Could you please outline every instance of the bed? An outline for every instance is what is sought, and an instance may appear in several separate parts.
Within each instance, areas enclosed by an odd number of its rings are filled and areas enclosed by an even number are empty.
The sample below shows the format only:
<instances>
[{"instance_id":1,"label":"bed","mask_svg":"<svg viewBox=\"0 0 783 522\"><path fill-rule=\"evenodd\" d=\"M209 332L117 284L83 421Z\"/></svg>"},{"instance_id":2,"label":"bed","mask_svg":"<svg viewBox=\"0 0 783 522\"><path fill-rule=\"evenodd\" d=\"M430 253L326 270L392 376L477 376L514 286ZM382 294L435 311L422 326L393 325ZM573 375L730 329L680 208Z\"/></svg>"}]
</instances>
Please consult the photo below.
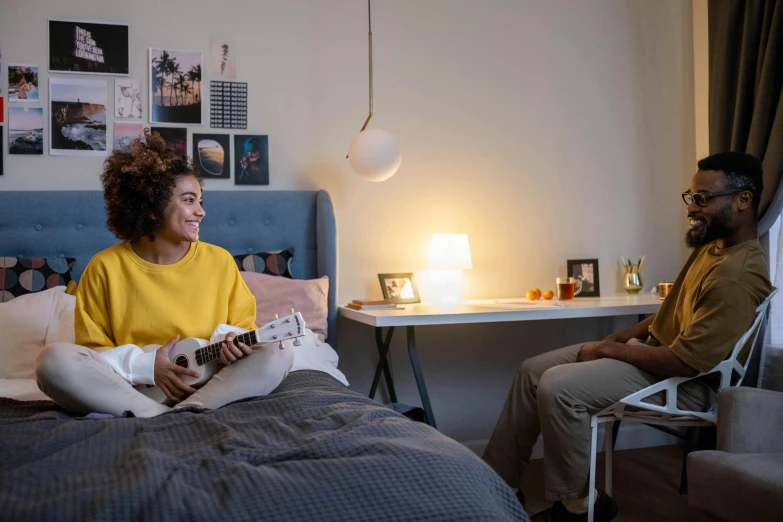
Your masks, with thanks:
<instances>
[{"instance_id":1,"label":"bed","mask_svg":"<svg viewBox=\"0 0 783 522\"><path fill-rule=\"evenodd\" d=\"M413 421L349 389L325 372L306 370L292 372L271 395L239 401L211 411L190 410L170 412L151 419L111 418L98 414L75 416L48 400L16 400L36 398L28 383L6 383L14 398L0 397L0 503L3 520L362 520L528 520L512 492L494 472L467 449L427 425ZM336 225L331 199L325 191L276 191L226 192L206 190L205 199L206 217L201 228L201 240L222 246L234 254L294 247L293 271L295 278L329 277L327 342L335 347ZM73 273L77 279L94 253L117 242L106 228L102 194L96 191L20 192L0 191L0 256L46 257L57 256L77 258Z\"/></svg>"}]
</instances>

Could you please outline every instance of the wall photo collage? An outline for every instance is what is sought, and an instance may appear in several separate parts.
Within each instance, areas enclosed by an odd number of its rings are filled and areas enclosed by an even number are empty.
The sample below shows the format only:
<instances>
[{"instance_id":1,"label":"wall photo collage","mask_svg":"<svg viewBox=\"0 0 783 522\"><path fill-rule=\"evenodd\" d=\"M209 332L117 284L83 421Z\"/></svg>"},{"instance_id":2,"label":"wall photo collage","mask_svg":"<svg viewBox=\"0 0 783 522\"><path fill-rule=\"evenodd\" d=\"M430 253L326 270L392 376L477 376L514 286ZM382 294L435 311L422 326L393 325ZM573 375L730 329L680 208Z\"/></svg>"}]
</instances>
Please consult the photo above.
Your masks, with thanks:
<instances>
[{"instance_id":1,"label":"wall photo collage","mask_svg":"<svg viewBox=\"0 0 783 522\"><path fill-rule=\"evenodd\" d=\"M210 127L216 129L247 129L247 83L237 82L236 42L214 39L208 52L148 46L146 81L131 77L130 54L130 29L128 24L82 20L49 19L48 79L39 80L39 61L43 57L19 56L6 63L8 77L7 92L0 88L0 177L4 174L4 153L30 156L43 155L46 141L50 156L108 156L112 150L128 150L133 140L142 136L144 126L160 134L179 158L191 154L195 171L206 179L228 180L233 177L235 185L269 185L268 135L193 132L189 149L187 126L205 126L204 113L208 114ZM148 97L147 124L143 120L143 90ZM48 118L45 104L40 91L48 87ZM205 54L209 63L211 78L205 78ZM207 80L209 107L204 102L205 81ZM7 123L4 119L6 98L9 103ZM0 47L0 71L3 66L3 55Z\"/></svg>"}]
</instances>

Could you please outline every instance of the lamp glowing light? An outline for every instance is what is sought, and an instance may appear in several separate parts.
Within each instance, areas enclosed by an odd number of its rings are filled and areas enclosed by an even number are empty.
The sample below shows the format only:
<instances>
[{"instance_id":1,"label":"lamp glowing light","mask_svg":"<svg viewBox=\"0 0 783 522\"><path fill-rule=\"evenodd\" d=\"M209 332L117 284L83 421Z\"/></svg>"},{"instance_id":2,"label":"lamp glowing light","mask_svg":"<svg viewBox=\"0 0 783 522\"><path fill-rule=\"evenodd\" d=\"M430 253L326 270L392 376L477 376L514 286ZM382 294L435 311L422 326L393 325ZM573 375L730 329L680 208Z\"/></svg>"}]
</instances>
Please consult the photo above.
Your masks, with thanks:
<instances>
[{"instance_id":1,"label":"lamp glowing light","mask_svg":"<svg viewBox=\"0 0 783 522\"><path fill-rule=\"evenodd\" d=\"M435 234L432 241L430 249L429 267L437 269L447 269L451 270L472 269L472 260L469 245L468 236L464 234Z\"/></svg>"}]
</instances>

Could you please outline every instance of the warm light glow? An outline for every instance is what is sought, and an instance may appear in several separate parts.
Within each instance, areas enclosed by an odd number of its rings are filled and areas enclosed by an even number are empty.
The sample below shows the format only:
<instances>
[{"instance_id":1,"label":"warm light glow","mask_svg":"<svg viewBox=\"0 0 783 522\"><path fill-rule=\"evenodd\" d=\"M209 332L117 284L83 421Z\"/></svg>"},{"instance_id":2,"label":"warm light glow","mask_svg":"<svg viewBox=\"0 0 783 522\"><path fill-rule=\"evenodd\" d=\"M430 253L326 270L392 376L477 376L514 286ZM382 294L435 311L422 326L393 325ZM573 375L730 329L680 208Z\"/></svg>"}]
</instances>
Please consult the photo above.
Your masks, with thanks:
<instances>
[{"instance_id":1,"label":"warm light glow","mask_svg":"<svg viewBox=\"0 0 783 522\"><path fill-rule=\"evenodd\" d=\"M360 132L352 141L349 148L349 162L351 167L358 175L366 180L376 182L385 181L394 175L400 167L401 161L401 155L399 147L395 139L389 132L382 129L372 128Z\"/></svg>"},{"instance_id":2,"label":"warm light glow","mask_svg":"<svg viewBox=\"0 0 783 522\"><path fill-rule=\"evenodd\" d=\"M472 261L467 234L435 234L432 241L430 250L429 265L430 268L455 270L464 269L472 269Z\"/></svg>"}]
</instances>

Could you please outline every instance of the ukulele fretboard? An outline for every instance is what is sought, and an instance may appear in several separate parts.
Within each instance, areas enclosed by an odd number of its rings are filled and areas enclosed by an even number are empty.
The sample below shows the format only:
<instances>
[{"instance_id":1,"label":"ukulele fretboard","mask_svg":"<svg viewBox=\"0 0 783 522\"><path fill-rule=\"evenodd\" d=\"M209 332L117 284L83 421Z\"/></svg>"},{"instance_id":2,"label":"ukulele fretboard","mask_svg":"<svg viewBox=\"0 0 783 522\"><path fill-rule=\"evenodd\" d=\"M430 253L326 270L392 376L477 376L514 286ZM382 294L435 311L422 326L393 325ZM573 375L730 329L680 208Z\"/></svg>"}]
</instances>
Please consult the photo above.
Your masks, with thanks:
<instances>
[{"instance_id":1,"label":"ukulele fretboard","mask_svg":"<svg viewBox=\"0 0 783 522\"><path fill-rule=\"evenodd\" d=\"M218 342L199 349L195 350L196 361L199 366L206 364L219 358L222 345L222 342ZM254 330L246 333L238 335L237 336L234 341L235 346L239 341L249 346L257 344L257 339Z\"/></svg>"}]
</instances>

